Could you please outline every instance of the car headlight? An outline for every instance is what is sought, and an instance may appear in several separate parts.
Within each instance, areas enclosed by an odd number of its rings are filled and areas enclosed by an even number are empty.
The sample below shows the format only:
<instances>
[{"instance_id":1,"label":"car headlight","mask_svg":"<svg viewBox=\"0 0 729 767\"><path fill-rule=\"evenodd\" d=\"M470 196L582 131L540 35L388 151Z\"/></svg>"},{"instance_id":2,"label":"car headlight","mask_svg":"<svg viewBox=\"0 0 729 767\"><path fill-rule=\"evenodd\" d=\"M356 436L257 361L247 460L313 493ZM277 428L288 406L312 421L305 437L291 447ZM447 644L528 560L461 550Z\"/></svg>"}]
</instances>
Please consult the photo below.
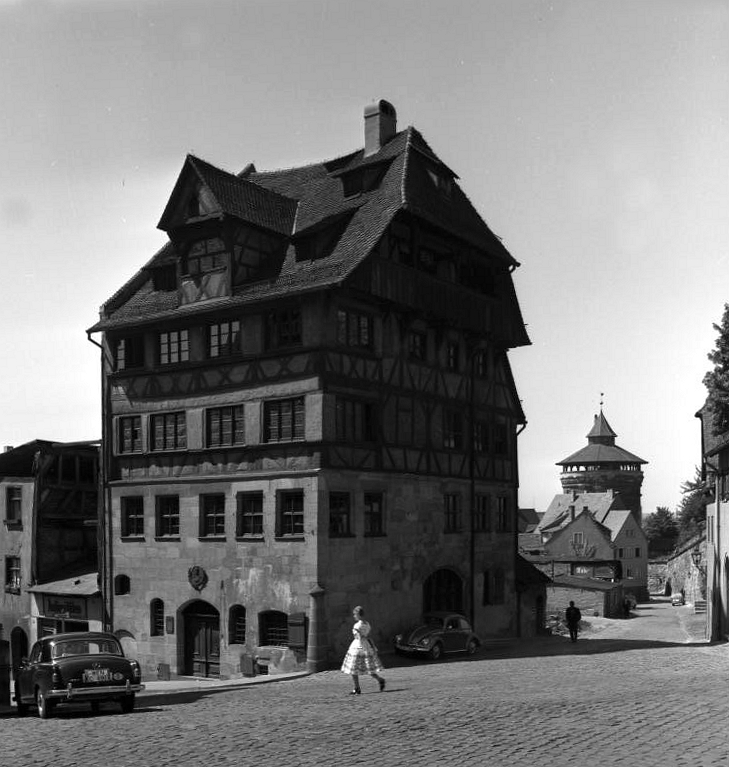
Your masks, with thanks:
<instances>
[{"instance_id":1,"label":"car headlight","mask_svg":"<svg viewBox=\"0 0 729 767\"><path fill-rule=\"evenodd\" d=\"M398 643L402 643L403 641L403 635L401 634L397 634L395 637L395 642Z\"/></svg>"},{"instance_id":2,"label":"car headlight","mask_svg":"<svg viewBox=\"0 0 729 767\"><path fill-rule=\"evenodd\" d=\"M418 645L425 647L429 646L431 644L432 638L430 637L425 637L420 640L419 639Z\"/></svg>"}]
</instances>

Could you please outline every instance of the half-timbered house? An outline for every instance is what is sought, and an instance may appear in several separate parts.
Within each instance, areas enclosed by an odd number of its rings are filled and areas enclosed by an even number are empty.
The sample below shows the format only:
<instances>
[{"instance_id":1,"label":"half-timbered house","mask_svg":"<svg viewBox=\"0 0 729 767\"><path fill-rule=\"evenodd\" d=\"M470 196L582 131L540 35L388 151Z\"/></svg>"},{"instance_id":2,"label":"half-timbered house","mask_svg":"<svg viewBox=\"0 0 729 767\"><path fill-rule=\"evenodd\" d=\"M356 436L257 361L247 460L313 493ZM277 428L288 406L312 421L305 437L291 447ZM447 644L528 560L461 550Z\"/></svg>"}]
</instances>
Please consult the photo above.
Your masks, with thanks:
<instances>
[{"instance_id":1,"label":"half-timbered house","mask_svg":"<svg viewBox=\"0 0 729 767\"><path fill-rule=\"evenodd\" d=\"M365 148L333 160L285 170L228 172L188 155L159 224L170 239L102 308L100 319L88 332L102 347L106 550L102 569L109 624L125 636L148 672L167 667L174 673L232 676L257 668L321 667L339 658L351 638L351 606L361 603L372 617L380 645L429 608L459 609L471 617L483 636L510 636L516 629L515 587L518 429L525 422L507 357L508 349L529 343L510 276L518 264L469 202L456 177L413 127L397 132L394 107L383 100L365 110Z\"/></svg>"}]
</instances>

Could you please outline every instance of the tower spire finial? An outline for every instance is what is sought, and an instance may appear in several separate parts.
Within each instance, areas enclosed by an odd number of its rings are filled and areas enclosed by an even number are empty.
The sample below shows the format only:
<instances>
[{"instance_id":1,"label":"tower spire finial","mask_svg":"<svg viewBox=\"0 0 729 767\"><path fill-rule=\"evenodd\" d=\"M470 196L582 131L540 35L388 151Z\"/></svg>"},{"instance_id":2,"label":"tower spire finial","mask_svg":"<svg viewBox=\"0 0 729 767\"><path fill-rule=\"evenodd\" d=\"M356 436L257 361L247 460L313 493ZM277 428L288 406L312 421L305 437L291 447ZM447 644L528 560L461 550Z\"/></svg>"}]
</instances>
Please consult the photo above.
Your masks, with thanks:
<instances>
[{"instance_id":1,"label":"tower spire finial","mask_svg":"<svg viewBox=\"0 0 729 767\"><path fill-rule=\"evenodd\" d=\"M604 392L600 392L600 410L602 413L603 405Z\"/></svg>"}]
</instances>

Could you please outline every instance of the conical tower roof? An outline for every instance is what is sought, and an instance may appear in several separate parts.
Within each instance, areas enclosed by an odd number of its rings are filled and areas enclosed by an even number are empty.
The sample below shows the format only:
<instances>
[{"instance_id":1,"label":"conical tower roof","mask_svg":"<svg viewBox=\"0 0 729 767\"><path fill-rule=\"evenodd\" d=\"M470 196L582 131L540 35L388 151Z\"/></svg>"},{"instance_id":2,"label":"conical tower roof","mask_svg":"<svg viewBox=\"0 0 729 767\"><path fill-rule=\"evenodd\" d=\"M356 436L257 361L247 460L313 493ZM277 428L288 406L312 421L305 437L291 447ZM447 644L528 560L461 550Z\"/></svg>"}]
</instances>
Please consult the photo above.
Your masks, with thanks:
<instances>
[{"instance_id":1,"label":"conical tower roof","mask_svg":"<svg viewBox=\"0 0 729 767\"><path fill-rule=\"evenodd\" d=\"M599 415L595 415L592 428L587 436L588 445L555 464L562 466L568 465L643 464L649 463L615 444L616 434L610 426L601 409Z\"/></svg>"}]
</instances>

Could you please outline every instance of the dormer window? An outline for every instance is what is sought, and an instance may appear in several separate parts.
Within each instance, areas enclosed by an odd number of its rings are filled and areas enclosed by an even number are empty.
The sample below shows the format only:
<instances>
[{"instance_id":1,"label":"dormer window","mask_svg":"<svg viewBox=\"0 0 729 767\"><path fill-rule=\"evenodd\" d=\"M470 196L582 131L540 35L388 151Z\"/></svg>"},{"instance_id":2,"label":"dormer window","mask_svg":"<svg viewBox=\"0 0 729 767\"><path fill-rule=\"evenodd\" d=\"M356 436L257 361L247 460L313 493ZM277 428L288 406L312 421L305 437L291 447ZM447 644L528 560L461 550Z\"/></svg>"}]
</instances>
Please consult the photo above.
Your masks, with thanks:
<instances>
[{"instance_id":1,"label":"dormer window","mask_svg":"<svg viewBox=\"0 0 729 767\"><path fill-rule=\"evenodd\" d=\"M227 267L228 253L221 238L211 238L196 242L190 248L183 262L183 274L194 276Z\"/></svg>"}]
</instances>

